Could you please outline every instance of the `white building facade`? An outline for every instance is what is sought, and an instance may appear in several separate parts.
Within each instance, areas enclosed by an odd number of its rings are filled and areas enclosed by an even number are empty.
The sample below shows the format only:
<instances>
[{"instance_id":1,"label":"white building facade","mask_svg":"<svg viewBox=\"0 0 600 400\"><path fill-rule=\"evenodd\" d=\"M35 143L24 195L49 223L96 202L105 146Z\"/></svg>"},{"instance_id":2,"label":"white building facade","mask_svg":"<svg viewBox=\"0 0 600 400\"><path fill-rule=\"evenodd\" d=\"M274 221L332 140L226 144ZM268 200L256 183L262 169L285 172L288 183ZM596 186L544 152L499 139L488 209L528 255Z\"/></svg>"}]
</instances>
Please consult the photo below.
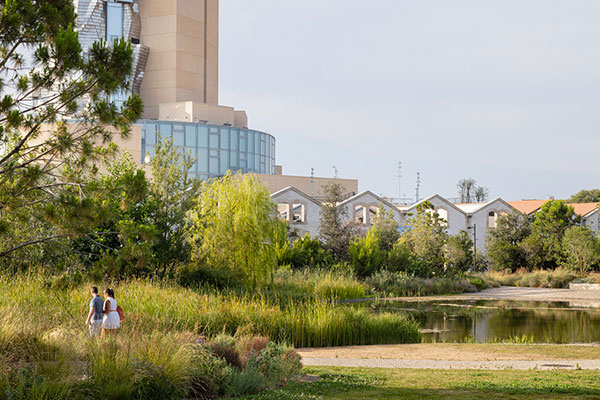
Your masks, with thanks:
<instances>
[{"instance_id":1,"label":"white building facade","mask_svg":"<svg viewBox=\"0 0 600 400\"><path fill-rule=\"evenodd\" d=\"M448 235L456 235L462 231L466 232L475 243L477 249L484 254L487 234L488 230L496 227L497 219L502 215L519 211L508 203L500 198L484 203L455 204L436 194L410 206L397 206L369 191L365 191L336 204L343 209L347 218L346 223L353 223L362 232L368 231L375 221L377 217L383 210L397 222L399 231L410 229L411 220L417 213L418 206L426 202L430 203L438 214L445 222ZM319 234L322 204L310 196L293 187L288 187L272 194L271 197L278 207L279 217L288 222L291 230L301 237L308 233L312 238L317 238ZM589 223L597 228L600 214L597 210L590 214Z\"/></svg>"}]
</instances>

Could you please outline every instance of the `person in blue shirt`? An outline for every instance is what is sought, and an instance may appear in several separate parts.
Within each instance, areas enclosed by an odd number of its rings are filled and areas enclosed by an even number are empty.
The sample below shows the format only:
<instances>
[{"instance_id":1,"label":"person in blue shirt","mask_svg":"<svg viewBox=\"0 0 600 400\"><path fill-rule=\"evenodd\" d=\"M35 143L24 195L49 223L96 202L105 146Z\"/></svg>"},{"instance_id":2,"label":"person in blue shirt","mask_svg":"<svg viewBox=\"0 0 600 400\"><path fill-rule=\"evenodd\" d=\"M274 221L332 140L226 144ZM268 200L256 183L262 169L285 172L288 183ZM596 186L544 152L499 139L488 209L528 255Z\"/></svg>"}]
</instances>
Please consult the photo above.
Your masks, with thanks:
<instances>
[{"instance_id":1,"label":"person in blue shirt","mask_svg":"<svg viewBox=\"0 0 600 400\"><path fill-rule=\"evenodd\" d=\"M89 328L89 332L92 337L96 337L100 334L102 326L103 314L103 307L104 303L103 299L99 296L97 287L93 286L90 289L90 291L92 298L89 305L90 310L86 319L85 325Z\"/></svg>"}]
</instances>

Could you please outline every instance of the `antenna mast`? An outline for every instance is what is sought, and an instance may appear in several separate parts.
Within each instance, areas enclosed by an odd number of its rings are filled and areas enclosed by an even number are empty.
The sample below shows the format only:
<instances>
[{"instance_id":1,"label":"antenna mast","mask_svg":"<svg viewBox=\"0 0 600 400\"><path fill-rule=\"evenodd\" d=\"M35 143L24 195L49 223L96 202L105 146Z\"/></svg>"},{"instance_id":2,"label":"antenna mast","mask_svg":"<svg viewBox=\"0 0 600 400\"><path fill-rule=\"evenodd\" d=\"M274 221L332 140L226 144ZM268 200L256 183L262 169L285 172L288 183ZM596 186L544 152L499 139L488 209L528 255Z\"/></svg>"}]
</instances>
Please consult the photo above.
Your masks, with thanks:
<instances>
[{"instance_id":1,"label":"antenna mast","mask_svg":"<svg viewBox=\"0 0 600 400\"><path fill-rule=\"evenodd\" d=\"M416 202L419 202L420 198L419 197L419 193L421 181L420 178L420 174L421 173L417 172L416 190Z\"/></svg>"},{"instance_id":2,"label":"antenna mast","mask_svg":"<svg viewBox=\"0 0 600 400\"><path fill-rule=\"evenodd\" d=\"M398 181L398 193L399 197L398 200L398 204L401 204L402 199L401 188L402 167L402 162L399 161L398 164L398 175L397 173Z\"/></svg>"},{"instance_id":3,"label":"antenna mast","mask_svg":"<svg viewBox=\"0 0 600 400\"><path fill-rule=\"evenodd\" d=\"M311 196L315 197L314 196L314 168L311 168Z\"/></svg>"}]
</instances>

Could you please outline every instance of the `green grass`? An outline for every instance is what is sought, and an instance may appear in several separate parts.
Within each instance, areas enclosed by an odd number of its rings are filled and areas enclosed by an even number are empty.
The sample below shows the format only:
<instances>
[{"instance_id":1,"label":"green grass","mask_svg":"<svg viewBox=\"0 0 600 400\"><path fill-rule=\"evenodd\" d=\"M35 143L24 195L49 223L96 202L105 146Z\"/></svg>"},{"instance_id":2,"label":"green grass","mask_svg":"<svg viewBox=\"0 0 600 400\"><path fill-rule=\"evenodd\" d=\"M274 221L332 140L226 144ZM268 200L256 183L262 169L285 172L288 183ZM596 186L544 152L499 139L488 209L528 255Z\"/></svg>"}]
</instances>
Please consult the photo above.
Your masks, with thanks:
<instances>
[{"instance_id":1,"label":"green grass","mask_svg":"<svg viewBox=\"0 0 600 400\"><path fill-rule=\"evenodd\" d=\"M339 300L358 299L366 297L368 294L364 285L355 278L351 272L343 271L311 270L308 269L293 271L289 269L281 269L275 274L274 291L279 295L283 294L296 298L300 295L310 299L332 300L333 299Z\"/></svg>"},{"instance_id":2,"label":"green grass","mask_svg":"<svg viewBox=\"0 0 600 400\"><path fill-rule=\"evenodd\" d=\"M224 333L233 334L241 332L266 336L277 342L286 342L298 347L320 347L324 346L421 342L417 323L399 314L387 313L375 315L363 309L335 306L324 300L297 302L291 301L281 304L264 295L225 295L213 290L191 290L168 283L148 280L131 280L118 283L113 286L119 304L124 308L127 319L123 328L126 332L144 333L161 332L192 332L209 337ZM49 289L41 275L21 276L16 277L0 276L0 308L11 311L17 315L32 317L46 330L61 329L80 329L88 309L89 297L88 284L61 290Z\"/></svg>"},{"instance_id":3,"label":"green grass","mask_svg":"<svg viewBox=\"0 0 600 400\"><path fill-rule=\"evenodd\" d=\"M280 389L245 398L271 400L330 399L350 400L355 399L373 400L394 399L480 399L484 400L495 399L600 399L600 382L596 371L529 371L506 370L495 371L465 370L368 369L333 367L312 367L304 369L306 373L319 375L322 379L312 383L299 383Z\"/></svg>"}]
</instances>

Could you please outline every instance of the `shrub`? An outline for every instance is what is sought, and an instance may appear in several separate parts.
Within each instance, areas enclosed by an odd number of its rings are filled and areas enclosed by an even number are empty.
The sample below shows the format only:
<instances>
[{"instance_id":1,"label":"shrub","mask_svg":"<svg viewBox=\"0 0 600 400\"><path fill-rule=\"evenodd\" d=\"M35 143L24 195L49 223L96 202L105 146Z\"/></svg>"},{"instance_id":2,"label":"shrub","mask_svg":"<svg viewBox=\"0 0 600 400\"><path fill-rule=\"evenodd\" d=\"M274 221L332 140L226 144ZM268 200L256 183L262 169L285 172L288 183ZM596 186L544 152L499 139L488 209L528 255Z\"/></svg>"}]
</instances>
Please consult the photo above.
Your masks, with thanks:
<instances>
[{"instance_id":1,"label":"shrub","mask_svg":"<svg viewBox=\"0 0 600 400\"><path fill-rule=\"evenodd\" d=\"M388 261L387 270L391 272L403 272L411 276L426 277L430 275L430 270L428 264L423 259L415 257L409 244L403 239L399 239L394 245L388 255Z\"/></svg>"},{"instance_id":2,"label":"shrub","mask_svg":"<svg viewBox=\"0 0 600 400\"><path fill-rule=\"evenodd\" d=\"M529 272L523 268L514 273L490 271L484 274L479 275L485 280L490 280L495 282L499 285L506 286L531 287L558 288L566 288L576 277L574 272L564 268L558 268L554 270L537 270Z\"/></svg>"},{"instance_id":3,"label":"shrub","mask_svg":"<svg viewBox=\"0 0 600 400\"><path fill-rule=\"evenodd\" d=\"M229 396L235 396L235 397L254 394L258 393L267 387L267 380L261 372L255 368L249 366L243 371L237 372L230 375L225 382L226 386L226 394Z\"/></svg>"},{"instance_id":4,"label":"shrub","mask_svg":"<svg viewBox=\"0 0 600 400\"><path fill-rule=\"evenodd\" d=\"M271 387L279 386L286 383L291 379L297 378L301 372L302 366L299 355L290 348L286 346L277 344L273 342L269 342L266 348L258 352L253 353L253 357L249 359L247 368L255 369L261 372Z\"/></svg>"},{"instance_id":5,"label":"shrub","mask_svg":"<svg viewBox=\"0 0 600 400\"><path fill-rule=\"evenodd\" d=\"M380 269L384 260L384 254L380 248L378 240L374 230L370 230L363 238L357 238L351 242L348 248L348 252L351 262L353 268L357 277L362 278L369 276Z\"/></svg>"},{"instance_id":6,"label":"shrub","mask_svg":"<svg viewBox=\"0 0 600 400\"><path fill-rule=\"evenodd\" d=\"M243 367L241 358L239 352L236 347L236 342L234 338L230 336L224 335L220 335L213 339L208 345L216 357L224 359L229 365L236 368L240 371Z\"/></svg>"},{"instance_id":7,"label":"shrub","mask_svg":"<svg viewBox=\"0 0 600 400\"><path fill-rule=\"evenodd\" d=\"M283 248L278 254L278 265L289 265L294 269L302 269L306 268L315 269L325 269L330 267L333 263L333 256L323 246L320 240L311 238L308 232L304 237L300 238L293 242L291 248L288 246Z\"/></svg>"},{"instance_id":8,"label":"shrub","mask_svg":"<svg viewBox=\"0 0 600 400\"><path fill-rule=\"evenodd\" d=\"M444 278L429 278L425 279L408 275L402 272L396 272L382 271L375 274L367 281L375 291L391 296L422 296L470 292L474 292L478 289L467 280L462 279Z\"/></svg>"}]
</instances>

